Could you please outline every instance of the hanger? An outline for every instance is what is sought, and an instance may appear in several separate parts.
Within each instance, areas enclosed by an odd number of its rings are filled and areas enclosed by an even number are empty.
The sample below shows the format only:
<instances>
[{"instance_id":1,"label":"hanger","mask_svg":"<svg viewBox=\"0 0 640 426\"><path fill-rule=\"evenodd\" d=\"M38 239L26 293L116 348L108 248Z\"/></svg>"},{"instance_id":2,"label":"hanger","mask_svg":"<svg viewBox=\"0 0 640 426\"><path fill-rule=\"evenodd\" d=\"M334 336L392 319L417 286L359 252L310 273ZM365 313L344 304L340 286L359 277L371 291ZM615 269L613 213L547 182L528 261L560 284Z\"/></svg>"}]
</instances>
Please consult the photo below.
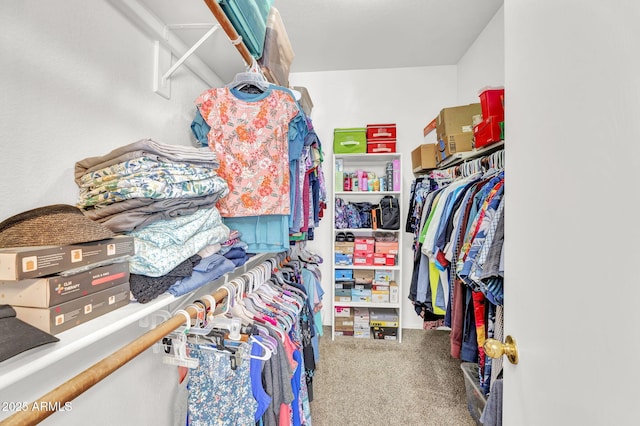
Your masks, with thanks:
<instances>
[{"instance_id":1,"label":"hanger","mask_svg":"<svg viewBox=\"0 0 640 426\"><path fill-rule=\"evenodd\" d=\"M191 327L191 317L186 310L180 310L175 313L185 316L185 325L178 328L171 335L173 351L173 355L167 355L163 356L163 363L171 365L182 366L189 368L196 368L199 364L199 360L196 358L192 358L187 355L186 345L187 341L186 337L187 333Z\"/></svg>"},{"instance_id":2,"label":"hanger","mask_svg":"<svg viewBox=\"0 0 640 426\"><path fill-rule=\"evenodd\" d=\"M270 84L264 76L257 63L254 57L251 67L247 71L238 73L235 75L234 80L226 85L224 86L230 89L235 89L249 93L263 93L269 88Z\"/></svg>"}]
</instances>

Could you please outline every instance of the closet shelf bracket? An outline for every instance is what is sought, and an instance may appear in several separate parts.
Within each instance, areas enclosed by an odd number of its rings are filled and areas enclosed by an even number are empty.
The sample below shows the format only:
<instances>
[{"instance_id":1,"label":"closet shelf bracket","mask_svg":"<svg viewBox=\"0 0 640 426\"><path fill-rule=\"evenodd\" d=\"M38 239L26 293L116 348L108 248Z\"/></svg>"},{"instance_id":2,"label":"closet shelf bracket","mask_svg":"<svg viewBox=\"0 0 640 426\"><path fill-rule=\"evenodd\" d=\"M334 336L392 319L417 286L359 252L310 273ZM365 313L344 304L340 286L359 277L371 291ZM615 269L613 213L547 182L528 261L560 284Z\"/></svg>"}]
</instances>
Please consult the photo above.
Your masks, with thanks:
<instances>
[{"instance_id":1,"label":"closet shelf bracket","mask_svg":"<svg viewBox=\"0 0 640 426\"><path fill-rule=\"evenodd\" d=\"M209 29L205 34L171 66L171 52L166 48L157 39L154 43L154 61L153 88L154 92L170 100L171 89L170 82L171 76L195 51L220 28L220 24L216 24ZM161 72L168 67L167 72Z\"/></svg>"}]
</instances>

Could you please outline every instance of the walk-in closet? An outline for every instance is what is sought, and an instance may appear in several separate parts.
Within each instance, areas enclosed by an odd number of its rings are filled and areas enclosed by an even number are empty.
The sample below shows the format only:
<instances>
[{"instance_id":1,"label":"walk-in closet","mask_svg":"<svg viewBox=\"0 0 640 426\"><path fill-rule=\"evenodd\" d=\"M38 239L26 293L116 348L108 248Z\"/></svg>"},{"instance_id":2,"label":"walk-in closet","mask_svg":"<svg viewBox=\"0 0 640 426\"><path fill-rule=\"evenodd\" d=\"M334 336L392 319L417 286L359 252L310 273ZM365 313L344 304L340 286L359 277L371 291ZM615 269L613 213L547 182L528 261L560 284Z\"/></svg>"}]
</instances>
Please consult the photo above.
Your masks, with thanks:
<instances>
[{"instance_id":1,"label":"walk-in closet","mask_svg":"<svg viewBox=\"0 0 640 426\"><path fill-rule=\"evenodd\" d=\"M633 338L638 291L634 267L638 262L637 228L639 151L636 119L640 111L640 5L633 1L471 0L430 1L246 0L58 0L7 0L0 2L0 171L0 426L11 425L390 425L637 425L636 400L638 339Z\"/></svg>"}]
</instances>

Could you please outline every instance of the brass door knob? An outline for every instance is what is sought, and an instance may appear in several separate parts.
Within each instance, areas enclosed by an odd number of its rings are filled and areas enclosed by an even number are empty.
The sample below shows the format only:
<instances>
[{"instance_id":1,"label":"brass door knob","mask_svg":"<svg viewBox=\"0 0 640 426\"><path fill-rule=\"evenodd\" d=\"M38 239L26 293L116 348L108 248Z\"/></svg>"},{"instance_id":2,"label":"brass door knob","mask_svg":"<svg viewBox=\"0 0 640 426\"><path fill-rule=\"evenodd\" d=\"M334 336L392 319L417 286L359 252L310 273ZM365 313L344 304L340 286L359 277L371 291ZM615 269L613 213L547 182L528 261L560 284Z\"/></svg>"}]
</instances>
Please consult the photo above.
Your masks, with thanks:
<instances>
[{"instance_id":1,"label":"brass door knob","mask_svg":"<svg viewBox=\"0 0 640 426\"><path fill-rule=\"evenodd\" d=\"M492 358L499 358L503 355L506 355L508 360L513 364L518 364L518 352L516 343L514 337L513 339L509 334L505 339L504 343L494 339L486 339L483 347L487 355Z\"/></svg>"}]
</instances>

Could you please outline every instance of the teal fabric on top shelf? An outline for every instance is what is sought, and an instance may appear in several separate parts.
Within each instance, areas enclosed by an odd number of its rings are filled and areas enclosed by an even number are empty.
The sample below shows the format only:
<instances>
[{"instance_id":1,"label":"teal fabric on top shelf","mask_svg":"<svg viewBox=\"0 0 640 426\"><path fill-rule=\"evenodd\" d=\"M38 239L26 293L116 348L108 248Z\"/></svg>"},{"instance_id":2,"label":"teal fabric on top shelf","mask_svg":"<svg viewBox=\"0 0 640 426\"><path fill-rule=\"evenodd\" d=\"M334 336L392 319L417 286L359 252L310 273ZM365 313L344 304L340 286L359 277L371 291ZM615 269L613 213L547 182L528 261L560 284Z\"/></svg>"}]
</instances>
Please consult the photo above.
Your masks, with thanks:
<instances>
[{"instance_id":1,"label":"teal fabric on top shelf","mask_svg":"<svg viewBox=\"0 0 640 426\"><path fill-rule=\"evenodd\" d=\"M247 48L253 57L257 59L261 57L263 53L266 30L267 19L274 0L218 0L219 4L242 39Z\"/></svg>"}]
</instances>

